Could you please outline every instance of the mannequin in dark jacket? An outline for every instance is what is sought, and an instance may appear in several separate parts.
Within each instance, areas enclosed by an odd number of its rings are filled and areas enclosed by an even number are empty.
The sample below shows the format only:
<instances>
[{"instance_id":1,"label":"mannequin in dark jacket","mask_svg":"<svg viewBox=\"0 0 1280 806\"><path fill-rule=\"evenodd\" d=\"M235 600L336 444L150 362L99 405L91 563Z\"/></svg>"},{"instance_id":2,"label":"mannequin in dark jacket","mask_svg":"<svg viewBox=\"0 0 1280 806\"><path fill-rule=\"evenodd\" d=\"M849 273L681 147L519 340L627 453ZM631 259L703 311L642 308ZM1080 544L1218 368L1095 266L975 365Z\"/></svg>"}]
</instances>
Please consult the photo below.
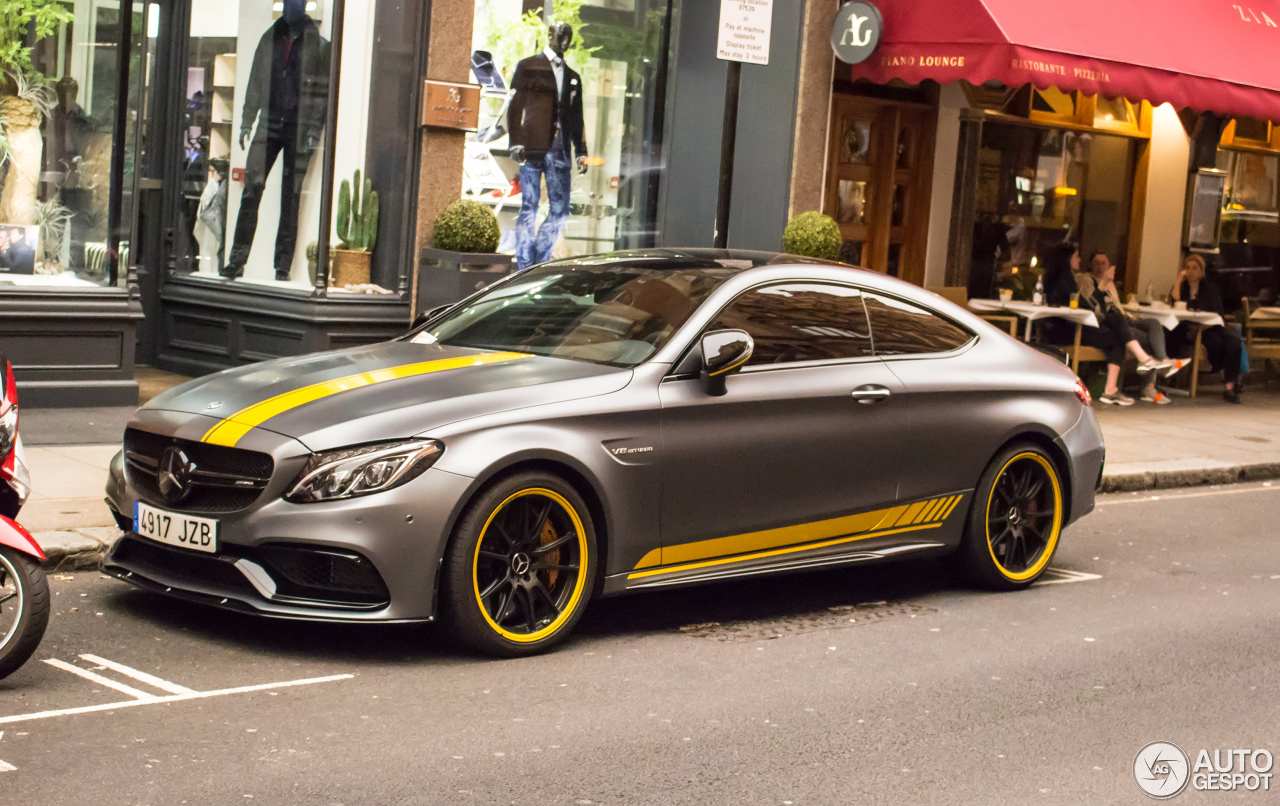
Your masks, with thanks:
<instances>
[{"instance_id":1,"label":"mannequin in dark jacket","mask_svg":"<svg viewBox=\"0 0 1280 806\"><path fill-rule=\"evenodd\" d=\"M240 143L242 149L253 133L244 171L244 185L231 253L222 274L231 278L240 276L249 256L257 227L258 209L267 178L277 158L283 152L281 183L281 206L274 257L276 280L288 280L296 246L300 195L310 160L321 141L327 112L330 47L315 22L305 15L305 0L284 0L282 17L265 32L255 52L243 106Z\"/></svg>"},{"instance_id":2,"label":"mannequin in dark jacket","mask_svg":"<svg viewBox=\"0 0 1280 806\"><path fill-rule=\"evenodd\" d=\"M518 62L512 81L514 96L508 109L508 124L512 157L520 163L521 209L517 222L517 263L520 270L548 260L568 216L573 164L571 156L576 157L579 173L585 173L588 153L585 143L581 77L564 62L564 53L572 42L573 30L568 24L556 22L549 26L549 46L544 52ZM534 230L544 178L546 182L549 207L548 215L535 235Z\"/></svg>"}]
</instances>

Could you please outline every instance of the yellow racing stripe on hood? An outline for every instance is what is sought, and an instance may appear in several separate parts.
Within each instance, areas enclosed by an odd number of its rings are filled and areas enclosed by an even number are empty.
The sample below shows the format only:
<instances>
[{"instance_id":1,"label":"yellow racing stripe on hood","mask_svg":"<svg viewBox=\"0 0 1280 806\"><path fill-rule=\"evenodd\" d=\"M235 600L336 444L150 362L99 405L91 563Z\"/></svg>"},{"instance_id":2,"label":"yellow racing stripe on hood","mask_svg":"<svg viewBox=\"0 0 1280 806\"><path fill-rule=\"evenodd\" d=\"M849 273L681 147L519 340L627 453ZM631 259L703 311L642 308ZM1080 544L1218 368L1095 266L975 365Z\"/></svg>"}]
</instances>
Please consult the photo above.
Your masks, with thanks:
<instances>
[{"instance_id":1,"label":"yellow racing stripe on hood","mask_svg":"<svg viewBox=\"0 0 1280 806\"><path fill-rule=\"evenodd\" d=\"M315 384L281 394L249 407L226 418L214 426L203 436L202 441L211 444L232 447L250 430L277 416L309 403L342 392L361 388L383 382L455 369L510 361L530 357L525 353L501 352L422 362L361 373Z\"/></svg>"}]
</instances>

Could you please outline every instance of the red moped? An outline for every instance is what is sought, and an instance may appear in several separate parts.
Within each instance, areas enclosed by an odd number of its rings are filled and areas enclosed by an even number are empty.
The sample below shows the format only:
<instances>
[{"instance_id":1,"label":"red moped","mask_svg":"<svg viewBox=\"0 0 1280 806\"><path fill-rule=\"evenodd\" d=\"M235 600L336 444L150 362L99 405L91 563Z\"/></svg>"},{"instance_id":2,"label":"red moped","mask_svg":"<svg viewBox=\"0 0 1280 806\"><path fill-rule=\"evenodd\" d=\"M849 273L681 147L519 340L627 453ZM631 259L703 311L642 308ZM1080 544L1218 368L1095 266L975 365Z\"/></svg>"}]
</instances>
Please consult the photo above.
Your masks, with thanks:
<instances>
[{"instance_id":1,"label":"red moped","mask_svg":"<svg viewBox=\"0 0 1280 806\"><path fill-rule=\"evenodd\" d=\"M17 391L11 366L4 354L0 352L0 678L6 677L24 664L38 647L47 626L50 608L50 597L46 577L41 564L47 557L30 533L14 520L30 493L30 475L24 461L22 445L18 432L18 414Z\"/></svg>"}]
</instances>

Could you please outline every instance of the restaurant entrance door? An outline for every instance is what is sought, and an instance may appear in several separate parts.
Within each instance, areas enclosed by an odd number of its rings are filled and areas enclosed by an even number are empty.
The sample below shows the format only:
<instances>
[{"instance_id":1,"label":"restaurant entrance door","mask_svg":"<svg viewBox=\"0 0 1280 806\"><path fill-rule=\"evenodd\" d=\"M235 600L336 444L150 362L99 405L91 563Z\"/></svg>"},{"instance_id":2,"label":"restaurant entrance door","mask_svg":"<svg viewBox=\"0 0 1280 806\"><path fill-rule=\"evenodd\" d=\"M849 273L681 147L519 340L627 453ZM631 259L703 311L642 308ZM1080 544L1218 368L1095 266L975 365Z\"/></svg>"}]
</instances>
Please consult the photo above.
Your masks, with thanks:
<instances>
[{"instance_id":1,"label":"restaurant entrance door","mask_svg":"<svg viewBox=\"0 0 1280 806\"><path fill-rule=\"evenodd\" d=\"M937 112L926 105L884 101L836 93L834 97L829 137L825 212L839 223L844 242L841 259L920 285L924 284L925 254Z\"/></svg>"}]
</instances>

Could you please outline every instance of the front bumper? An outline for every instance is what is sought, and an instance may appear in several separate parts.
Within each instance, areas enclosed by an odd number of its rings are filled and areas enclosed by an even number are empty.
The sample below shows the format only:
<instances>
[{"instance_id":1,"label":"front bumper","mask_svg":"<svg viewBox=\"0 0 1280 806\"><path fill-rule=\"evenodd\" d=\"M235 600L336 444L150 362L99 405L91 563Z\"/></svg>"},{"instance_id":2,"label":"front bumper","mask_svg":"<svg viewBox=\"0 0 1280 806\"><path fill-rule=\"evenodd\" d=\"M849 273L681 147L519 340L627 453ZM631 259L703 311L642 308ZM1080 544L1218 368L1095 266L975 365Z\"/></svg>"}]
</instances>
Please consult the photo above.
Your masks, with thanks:
<instances>
[{"instance_id":1,"label":"front bumper","mask_svg":"<svg viewBox=\"0 0 1280 806\"><path fill-rule=\"evenodd\" d=\"M401 487L369 496L316 504L290 504L279 497L291 479L274 479L259 501L246 510L219 517L218 554L170 547L132 533L133 503L139 498L125 477L123 458L118 455L111 465L106 499L125 533L108 551L101 566L104 573L149 590L234 610L288 618L348 621L424 621L434 618L436 577L454 514L473 480L433 468ZM385 588L385 596L363 596L359 602L298 588L272 561L273 551L282 547L343 556L357 555L370 565Z\"/></svg>"}]
</instances>

